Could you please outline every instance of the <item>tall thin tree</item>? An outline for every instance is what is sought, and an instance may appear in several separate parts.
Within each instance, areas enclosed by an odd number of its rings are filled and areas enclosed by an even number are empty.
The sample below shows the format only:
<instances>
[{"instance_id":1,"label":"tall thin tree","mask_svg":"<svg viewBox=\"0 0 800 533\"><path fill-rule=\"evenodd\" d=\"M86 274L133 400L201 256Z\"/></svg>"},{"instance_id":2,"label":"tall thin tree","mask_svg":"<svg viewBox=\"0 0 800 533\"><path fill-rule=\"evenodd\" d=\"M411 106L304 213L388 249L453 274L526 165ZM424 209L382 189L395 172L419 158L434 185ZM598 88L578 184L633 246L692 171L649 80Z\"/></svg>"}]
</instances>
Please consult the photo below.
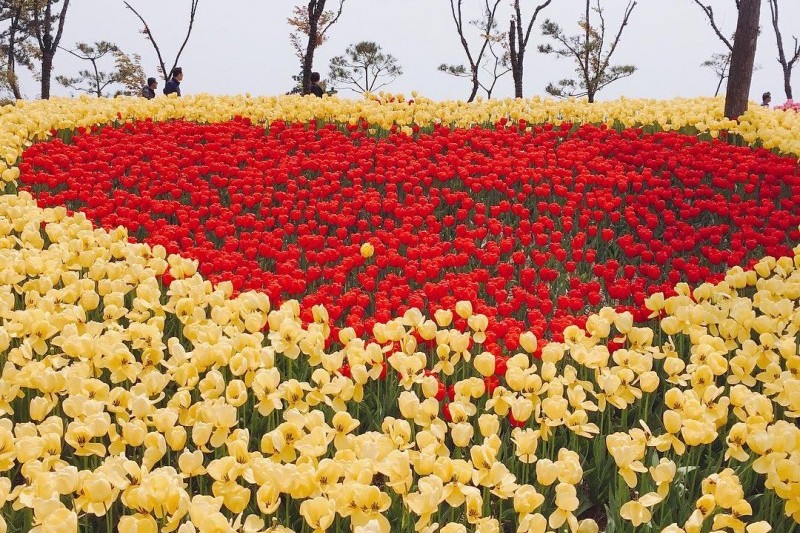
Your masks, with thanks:
<instances>
[{"instance_id":1,"label":"tall thin tree","mask_svg":"<svg viewBox=\"0 0 800 533\"><path fill-rule=\"evenodd\" d=\"M30 14L28 19L31 29L30 33L35 39L38 46L38 53L41 61L40 82L40 95L42 99L49 99L51 90L51 82L54 58L59 46L65 25L66 16L71 0L30 0L26 4ZM61 1L60 10L55 6Z\"/></svg>"},{"instance_id":2,"label":"tall thin tree","mask_svg":"<svg viewBox=\"0 0 800 533\"><path fill-rule=\"evenodd\" d=\"M389 84L402 74L402 69L396 58L390 54L384 52L378 43L368 41L348 45L345 54L333 57L330 62L330 80L338 87L346 88L361 94L375 91Z\"/></svg>"},{"instance_id":3,"label":"tall thin tree","mask_svg":"<svg viewBox=\"0 0 800 533\"><path fill-rule=\"evenodd\" d=\"M739 10L736 31L732 50L725 105L725 116L730 119L736 119L747 110L752 79L759 28L761 0L736 0Z\"/></svg>"},{"instance_id":4,"label":"tall thin tree","mask_svg":"<svg viewBox=\"0 0 800 533\"><path fill-rule=\"evenodd\" d=\"M792 71L794 65L800 57L800 45L796 36L793 36L794 43L791 52L791 57L787 57L784 47L782 35L779 25L779 4L778 0L768 0L771 13L771 19L776 39L778 54L778 61L782 68L784 83L784 90L787 100L793 100L791 81Z\"/></svg>"},{"instance_id":5,"label":"tall thin tree","mask_svg":"<svg viewBox=\"0 0 800 533\"><path fill-rule=\"evenodd\" d=\"M188 42L192 32L196 16L199 0L191 0L190 4L188 28L184 39L176 55L171 68L167 69L161 50L153 35L149 25L140 13L126 1L123 2L126 8L130 10L141 22L143 26L141 33L145 35L152 45L156 53L159 64L159 70L166 81L168 80L173 69L177 67L181 56Z\"/></svg>"},{"instance_id":6,"label":"tall thin tree","mask_svg":"<svg viewBox=\"0 0 800 533\"><path fill-rule=\"evenodd\" d=\"M466 55L469 71L465 65L456 65L442 64L438 67L439 71L456 76L467 77L471 80L472 87L467 102L473 102L481 85L480 78L480 68L484 61L485 55L493 41L498 39L496 16L500 0L495 0L491 5L489 0L483 0L483 18L468 22L471 26L476 26L480 33L480 46L474 52L467 39L466 26L463 13L463 0L450 0L451 14L463 49Z\"/></svg>"},{"instance_id":7,"label":"tall thin tree","mask_svg":"<svg viewBox=\"0 0 800 533\"><path fill-rule=\"evenodd\" d=\"M326 10L326 0L309 0L307 7L296 6L294 10L294 16L288 19L289 24L294 28L290 34L290 40L295 49L301 64L301 80L302 94L308 94L310 90L314 56L316 49L327 39L327 33L331 26L338 21L342 13L345 0L339 0L336 8L332 10Z\"/></svg>"},{"instance_id":8,"label":"tall thin tree","mask_svg":"<svg viewBox=\"0 0 800 533\"><path fill-rule=\"evenodd\" d=\"M17 66L21 65L32 70L33 64L30 52L30 26L27 22L27 14L25 0L0 0L0 20L9 24L0 34L0 55L2 55L3 85L12 93L15 99L19 100L23 98L17 73Z\"/></svg>"},{"instance_id":9,"label":"tall thin tree","mask_svg":"<svg viewBox=\"0 0 800 533\"><path fill-rule=\"evenodd\" d=\"M524 63L525 55L532 29L541 11L546 8L550 4L552 0L548 0L538 5L528 21L527 29L523 31L523 19L520 4L520 0L513 0L513 5L514 13L510 22L510 29L508 34L509 48L509 54L516 98L521 98L523 95L523 83Z\"/></svg>"},{"instance_id":10,"label":"tall thin tree","mask_svg":"<svg viewBox=\"0 0 800 533\"><path fill-rule=\"evenodd\" d=\"M735 0L735 6L738 12L736 29L731 40L725 37L717 22L713 8L710 4L704 4L699 0L693 0L703 11L711 26L713 31L728 50L730 55L728 79L726 91L725 114L727 118L736 119L747 110L750 89L755 62L755 55L759 28L761 0Z\"/></svg>"},{"instance_id":11,"label":"tall thin tree","mask_svg":"<svg viewBox=\"0 0 800 533\"><path fill-rule=\"evenodd\" d=\"M491 99L496 86L500 78L511 72L510 57L509 51L506 46L506 34L499 34L490 41L488 47L490 58L487 59L481 69L486 73L486 77L481 80L480 85L482 89L486 92L487 99Z\"/></svg>"},{"instance_id":12,"label":"tall thin tree","mask_svg":"<svg viewBox=\"0 0 800 533\"><path fill-rule=\"evenodd\" d=\"M90 68L78 71L77 76L56 76L56 80L64 86L76 91L94 95L99 98L111 94L135 94L142 88L145 78L138 55L128 56L114 44L106 41L91 43L76 42L75 49L61 48L77 58L90 64ZM108 63L107 57L114 60L114 70L102 70L102 63ZM116 86L117 91L113 93L105 90Z\"/></svg>"},{"instance_id":13,"label":"tall thin tree","mask_svg":"<svg viewBox=\"0 0 800 533\"><path fill-rule=\"evenodd\" d=\"M567 36L559 25L548 19L542 25L543 34L561 45L557 48L549 44L539 46L538 50L542 53L555 55L561 58L572 58L576 63L577 80L568 78L548 85L545 90L550 94L558 97L577 96L587 96L590 103L594 103L597 92L611 83L634 73L637 67L631 65L611 65L610 61L618 46L623 32L636 5L636 1L630 1L624 11L623 18L615 36L610 42L610 46L606 49L606 27L602 6L598 0L595 8L591 8L591 0L586 0L584 17L578 23L584 34ZM590 19L592 9L598 16L599 22L593 26Z\"/></svg>"}]
</instances>

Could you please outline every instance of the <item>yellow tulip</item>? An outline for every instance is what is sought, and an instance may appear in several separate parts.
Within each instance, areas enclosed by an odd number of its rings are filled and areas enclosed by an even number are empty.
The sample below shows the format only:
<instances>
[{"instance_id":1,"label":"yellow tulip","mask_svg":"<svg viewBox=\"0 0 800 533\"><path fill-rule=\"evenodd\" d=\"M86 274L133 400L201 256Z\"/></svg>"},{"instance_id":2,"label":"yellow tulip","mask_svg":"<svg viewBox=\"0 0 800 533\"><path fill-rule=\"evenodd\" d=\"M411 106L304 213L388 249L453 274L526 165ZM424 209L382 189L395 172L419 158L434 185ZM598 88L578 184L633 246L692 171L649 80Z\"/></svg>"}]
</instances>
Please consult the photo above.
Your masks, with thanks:
<instances>
[{"instance_id":1,"label":"yellow tulip","mask_svg":"<svg viewBox=\"0 0 800 533\"><path fill-rule=\"evenodd\" d=\"M54 500L43 500L36 503L34 510L34 514L37 525L30 530L31 533L73 533L78 530L78 515L73 511L64 507L60 501Z\"/></svg>"},{"instance_id":2,"label":"yellow tulip","mask_svg":"<svg viewBox=\"0 0 800 533\"><path fill-rule=\"evenodd\" d=\"M380 467L380 471L388 478L386 485L398 494L403 495L407 494L411 487L413 482L413 472L408 452L404 451L395 450L390 452L383 463ZM421 501L419 503L418 509L422 509Z\"/></svg>"},{"instance_id":3,"label":"yellow tulip","mask_svg":"<svg viewBox=\"0 0 800 533\"><path fill-rule=\"evenodd\" d=\"M469 446L472 440L474 433L474 429L471 423L467 422L461 422L456 424L451 424L451 429L450 433L453 440L454 445L460 448Z\"/></svg>"},{"instance_id":4,"label":"yellow tulip","mask_svg":"<svg viewBox=\"0 0 800 533\"><path fill-rule=\"evenodd\" d=\"M225 508L236 514L241 513L247 506L250 500L251 495L251 491L232 480L228 481L215 481L212 485L212 492L215 497L222 497Z\"/></svg>"},{"instance_id":5,"label":"yellow tulip","mask_svg":"<svg viewBox=\"0 0 800 533\"><path fill-rule=\"evenodd\" d=\"M482 376L487 377L495 374L495 356L491 353L487 352L483 352L476 356L473 362L475 368Z\"/></svg>"},{"instance_id":6,"label":"yellow tulip","mask_svg":"<svg viewBox=\"0 0 800 533\"><path fill-rule=\"evenodd\" d=\"M497 434L500 429L500 421L496 414L488 413L483 413L478 418L478 424L481 435L485 438Z\"/></svg>"},{"instance_id":7,"label":"yellow tulip","mask_svg":"<svg viewBox=\"0 0 800 533\"><path fill-rule=\"evenodd\" d=\"M521 485L514 495L514 510L518 513L521 521L523 516L531 513L544 503L544 496L537 491L532 485Z\"/></svg>"},{"instance_id":8,"label":"yellow tulip","mask_svg":"<svg viewBox=\"0 0 800 533\"><path fill-rule=\"evenodd\" d=\"M467 319L473 314L472 306L471 302L462 300L457 302L455 306L455 310L458 315L463 319Z\"/></svg>"},{"instance_id":9,"label":"yellow tulip","mask_svg":"<svg viewBox=\"0 0 800 533\"><path fill-rule=\"evenodd\" d=\"M620 509L620 516L629 521L636 527L650 522L652 518L652 514L649 508L663 500L662 497L656 493L652 492L646 494L635 500L630 501L624 504Z\"/></svg>"},{"instance_id":10,"label":"yellow tulip","mask_svg":"<svg viewBox=\"0 0 800 533\"><path fill-rule=\"evenodd\" d=\"M531 332L522 332L519 337L519 342L523 349L530 354L536 352L538 345L536 336Z\"/></svg>"},{"instance_id":11,"label":"yellow tulip","mask_svg":"<svg viewBox=\"0 0 800 533\"><path fill-rule=\"evenodd\" d=\"M152 516L147 514L139 514L122 516L117 527L120 533L157 533L158 529L158 524Z\"/></svg>"},{"instance_id":12,"label":"yellow tulip","mask_svg":"<svg viewBox=\"0 0 800 533\"><path fill-rule=\"evenodd\" d=\"M351 517L351 523L356 527L363 527L371 523L378 533L386 533L390 531L391 527L389 521L382 513L389 509L391 502L390 497L374 486L369 486L357 485L354 489L352 497L357 506Z\"/></svg>"},{"instance_id":13,"label":"yellow tulip","mask_svg":"<svg viewBox=\"0 0 800 533\"><path fill-rule=\"evenodd\" d=\"M578 522L573 513L578 509L579 501L576 495L576 490L574 486L566 483L559 483L556 488L555 504L557 508L549 517L548 522L551 528L558 529L566 522L569 526L571 530L577 530Z\"/></svg>"},{"instance_id":14,"label":"yellow tulip","mask_svg":"<svg viewBox=\"0 0 800 533\"><path fill-rule=\"evenodd\" d=\"M532 514L529 514L522 517L519 522L518 531L520 533L546 533L548 524L547 519L539 513Z\"/></svg>"},{"instance_id":15,"label":"yellow tulip","mask_svg":"<svg viewBox=\"0 0 800 533\"><path fill-rule=\"evenodd\" d=\"M423 528L430 522L431 515L438 510L439 505L443 499L443 484L441 479L435 476L427 476L419 479L418 484L418 491L409 493L405 497L405 501L409 509L420 518L416 522L417 531Z\"/></svg>"},{"instance_id":16,"label":"yellow tulip","mask_svg":"<svg viewBox=\"0 0 800 533\"><path fill-rule=\"evenodd\" d=\"M547 459L539 459L536 463L536 470L537 482L541 485L550 486L557 480L559 472L559 468L557 464Z\"/></svg>"},{"instance_id":17,"label":"yellow tulip","mask_svg":"<svg viewBox=\"0 0 800 533\"><path fill-rule=\"evenodd\" d=\"M453 316L452 311L443 309L439 309L434 312L434 318L439 327L446 328L444 327L449 327L452 322Z\"/></svg>"},{"instance_id":18,"label":"yellow tulip","mask_svg":"<svg viewBox=\"0 0 800 533\"><path fill-rule=\"evenodd\" d=\"M82 483L78 498L76 498L75 503L76 507L81 510L99 516L104 516L116 498L119 492L102 473L87 473L85 470L81 479Z\"/></svg>"},{"instance_id":19,"label":"yellow tulip","mask_svg":"<svg viewBox=\"0 0 800 533\"><path fill-rule=\"evenodd\" d=\"M363 243L360 248L360 253L363 258L367 259L373 256L374 252L374 246L368 242Z\"/></svg>"}]
</instances>

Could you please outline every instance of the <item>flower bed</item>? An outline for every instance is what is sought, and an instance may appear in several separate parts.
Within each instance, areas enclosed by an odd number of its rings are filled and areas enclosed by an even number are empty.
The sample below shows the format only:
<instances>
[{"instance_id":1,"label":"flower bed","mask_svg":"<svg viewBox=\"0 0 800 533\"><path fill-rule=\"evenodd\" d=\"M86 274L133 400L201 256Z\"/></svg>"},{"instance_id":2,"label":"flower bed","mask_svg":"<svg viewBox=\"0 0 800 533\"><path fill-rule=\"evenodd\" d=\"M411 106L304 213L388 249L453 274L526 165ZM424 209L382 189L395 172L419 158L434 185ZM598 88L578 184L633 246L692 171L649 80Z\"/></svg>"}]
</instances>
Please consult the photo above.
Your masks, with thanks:
<instances>
[{"instance_id":1,"label":"flower bed","mask_svg":"<svg viewBox=\"0 0 800 533\"><path fill-rule=\"evenodd\" d=\"M399 132L381 134L364 123L346 128L274 122L267 132L245 120L211 125L184 123L139 123L34 146L24 152L21 183L35 191L39 205L78 208L96 224L110 229L122 224L139 240L200 261L199 272L213 282L231 280L235 291L258 290L267 293L275 306L292 297L300 300L304 322L311 322L313 305L324 305L334 326L353 327L358 337L414 306L432 316L438 309L452 309L458 300L471 300L475 312L488 316L486 348L493 352L516 350L521 331L559 337L564 328L606 305L633 311L637 318L646 319L645 298L659 291L672 296L675 283L718 280L730 266L749 266L764 255L791 255L791 243L800 241L800 183L795 160L672 132L653 135L588 126L535 127L531 130L504 121L492 129L437 129L411 137Z\"/></svg>"},{"instance_id":2,"label":"flower bed","mask_svg":"<svg viewBox=\"0 0 800 533\"><path fill-rule=\"evenodd\" d=\"M792 100L788 100L783 104L774 108L776 109L786 111L796 111L800 110L800 103L797 103Z\"/></svg>"},{"instance_id":3,"label":"flower bed","mask_svg":"<svg viewBox=\"0 0 800 533\"><path fill-rule=\"evenodd\" d=\"M593 106L516 101L475 105L321 101L199 98L180 101L50 102L10 111L1 115L7 163L2 179L32 190L0 196L0 339L0 501L8 530L233 531L598 531L792 531L800 518L800 392L798 343L800 283L795 159L670 132L652 134L659 113L678 127L720 124L714 102L670 103L624 102ZM770 113L755 110L735 127L746 140L788 150L795 142ZM649 123L645 131L571 125L575 122ZM65 140L25 146L55 128ZM528 126L542 115L557 125ZM164 121L181 116L210 125ZM434 127L430 115L458 128Z\"/></svg>"}]
</instances>

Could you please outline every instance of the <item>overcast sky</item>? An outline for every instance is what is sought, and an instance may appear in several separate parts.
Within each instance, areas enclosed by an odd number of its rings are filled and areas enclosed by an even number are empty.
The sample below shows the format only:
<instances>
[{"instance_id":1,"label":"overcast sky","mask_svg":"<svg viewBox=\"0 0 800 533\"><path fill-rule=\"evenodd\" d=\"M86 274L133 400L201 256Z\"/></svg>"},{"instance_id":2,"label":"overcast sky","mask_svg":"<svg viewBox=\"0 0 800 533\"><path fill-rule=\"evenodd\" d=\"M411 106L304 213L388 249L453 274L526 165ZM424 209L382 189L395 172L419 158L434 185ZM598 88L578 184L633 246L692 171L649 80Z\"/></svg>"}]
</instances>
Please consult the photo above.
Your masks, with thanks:
<instances>
[{"instance_id":1,"label":"overcast sky","mask_svg":"<svg viewBox=\"0 0 800 533\"><path fill-rule=\"evenodd\" d=\"M271 95L284 93L292 87L291 76L299 71L299 64L289 44L287 18L296 2L291 0L200 0L194 32L180 62L186 74L182 87L184 94L198 93ZM373 40L398 59L405 73L386 89L407 94L413 90L435 99L465 99L469 93L469 81L437 72L437 67L441 62L460 63L465 59L450 13L449 0L346 0L341 20L330 30L330 39L316 52L314 68L327 78L329 58L342 53L348 44L363 40ZM713 94L717 84L713 73L699 65L713 53L725 50L693 0L639 0L612 62L637 66L635 75L617 82L601 92L598 99L625 97L664 98ZM147 75L156 75L156 53L140 32L140 23L123 5L122 0L72 0L61 45L69 47L77 41L110 40L127 52L141 54ZM189 0L129 0L148 21L170 66L186 30ZM782 74L777 59L776 44L766 0L762 8L762 28L750 98L759 99L762 92L771 90L774 104L784 102ZM525 63L525 96L544 95L546 84L573 74L574 63L538 53L535 46L545 42L537 21ZM552 18L571 33L578 32L577 22L585 4L580 0L554 0L539 19ZM790 46L793 34L800 36L800 0L781 0L781 21L785 43ZM723 31L728 35L735 29L736 13L733 0L703 0L713 5ZM616 31L626 0L602 0L608 27ZM55 73L69 75L86 66L61 50L55 58ZM510 74L500 80L495 96L513 96L513 83ZM508 27L510 0L502 0L501 28ZM22 88L28 97L38 96L37 84L28 78ZM535 0L521 0L528 14L539 2ZM54 94L71 94L54 82ZM481 0L464 0L464 5L477 6Z\"/></svg>"}]
</instances>

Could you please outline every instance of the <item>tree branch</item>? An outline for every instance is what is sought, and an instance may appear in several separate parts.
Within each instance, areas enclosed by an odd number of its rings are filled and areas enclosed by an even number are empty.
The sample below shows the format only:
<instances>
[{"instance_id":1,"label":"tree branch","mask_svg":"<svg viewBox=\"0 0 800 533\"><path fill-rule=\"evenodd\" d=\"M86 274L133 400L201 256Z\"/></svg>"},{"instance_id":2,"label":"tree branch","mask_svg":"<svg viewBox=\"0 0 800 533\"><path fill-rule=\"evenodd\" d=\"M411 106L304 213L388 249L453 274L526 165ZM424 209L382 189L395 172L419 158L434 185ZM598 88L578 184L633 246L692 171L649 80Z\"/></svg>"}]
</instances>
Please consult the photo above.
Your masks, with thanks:
<instances>
[{"instance_id":1,"label":"tree branch","mask_svg":"<svg viewBox=\"0 0 800 533\"><path fill-rule=\"evenodd\" d=\"M633 10L638 3L635 1L631 1L627 6L623 20L620 26L617 34L606 56L602 66L603 71L607 68L611 58L619 42L624 28L628 23L629 18Z\"/></svg>"},{"instance_id":2,"label":"tree branch","mask_svg":"<svg viewBox=\"0 0 800 533\"><path fill-rule=\"evenodd\" d=\"M179 59L190 37L195 19L196 13L197 8L200 0L191 0L190 17L189 24L186 36L177 54L171 71L175 69L178 65Z\"/></svg>"},{"instance_id":3,"label":"tree branch","mask_svg":"<svg viewBox=\"0 0 800 533\"><path fill-rule=\"evenodd\" d=\"M491 30L494 24L494 20L500 0L495 0L494 6L490 11L489 6L489 0L486 0L487 19L486 22L486 32L484 35L484 41L476 60L476 66L480 65L484 54L491 38Z\"/></svg>"},{"instance_id":4,"label":"tree branch","mask_svg":"<svg viewBox=\"0 0 800 533\"><path fill-rule=\"evenodd\" d=\"M65 23L65 19L70 0L63 0L63 4L58 18L58 23L57 32L55 37L51 45L54 51L58 45L60 41L62 36Z\"/></svg>"},{"instance_id":5,"label":"tree branch","mask_svg":"<svg viewBox=\"0 0 800 533\"><path fill-rule=\"evenodd\" d=\"M466 53L471 69L474 70L476 65L469 47L469 45L464 35L462 7L462 0L450 0L451 9L451 13L456 26L457 31L459 35L462 46ZM456 1L457 3L457 9L456 6Z\"/></svg>"},{"instance_id":6,"label":"tree branch","mask_svg":"<svg viewBox=\"0 0 800 533\"><path fill-rule=\"evenodd\" d=\"M166 70L166 66L159 48L146 21L144 19L126 0L123 4L137 16L144 26L144 33L153 46L156 52L164 79L169 80L169 74Z\"/></svg>"},{"instance_id":7,"label":"tree branch","mask_svg":"<svg viewBox=\"0 0 800 533\"><path fill-rule=\"evenodd\" d=\"M701 8L708 18L713 30L721 41L725 44L727 48L731 51L733 50L733 46L729 40L723 35L716 23L711 5L705 5L700 2L700 0L694 0L695 3ZM739 6L739 0L737 0L737 10Z\"/></svg>"},{"instance_id":8,"label":"tree branch","mask_svg":"<svg viewBox=\"0 0 800 533\"><path fill-rule=\"evenodd\" d=\"M524 50L527 46L533 26L539 14L544 8L548 7L552 0L547 0L536 8L529 22L529 24L525 34L524 39L521 38L521 20L518 20L519 30L519 36L520 48ZM518 8L520 3L516 2L515 6ZM517 13L518 17L522 15L518 10Z\"/></svg>"},{"instance_id":9,"label":"tree branch","mask_svg":"<svg viewBox=\"0 0 800 533\"><path fill-rule=\"evenodd\" d=\"M40 50L44 50L45 48L42 31L42 23L40 17L40 5L39 0L34 0L33 7L33 18L34 22L33 26L35 31L35 35Z\"/></svg>"},{"instance_id":10,"label":"tree branch","mask_svg":"<svg viewBox=\"0 0 800 533\"><path fill-rule=\"evenodd\" d=\"M342 13L343 7L345 0L340 0L339 6L334 17L325 25L321 31L319 30L320 40L324 40L324 37L327 31L333 24L337 22L340 17Z\"/></svg>"}]
</instances>

